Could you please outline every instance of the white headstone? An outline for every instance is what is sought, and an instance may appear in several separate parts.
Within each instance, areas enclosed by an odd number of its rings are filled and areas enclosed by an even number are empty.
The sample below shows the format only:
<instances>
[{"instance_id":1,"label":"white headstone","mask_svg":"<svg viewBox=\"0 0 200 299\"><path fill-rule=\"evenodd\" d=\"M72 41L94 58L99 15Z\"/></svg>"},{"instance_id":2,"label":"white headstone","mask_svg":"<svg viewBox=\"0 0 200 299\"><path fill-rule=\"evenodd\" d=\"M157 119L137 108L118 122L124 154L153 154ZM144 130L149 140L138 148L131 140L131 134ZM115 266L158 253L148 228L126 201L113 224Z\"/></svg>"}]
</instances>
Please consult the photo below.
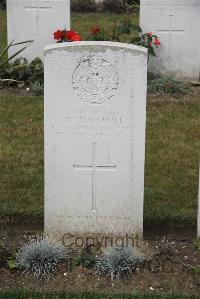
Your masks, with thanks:
<instances>
[{"instance_id":1,"label":"white headstone","mask_svg":"<svg viewBox=\"0 0 200 299\"><path fill-rule=\"evenodd\" d=\"M73 42L46 47L45 54L45 228L46 232L63 233L111 233L115 234L130 233L136 233L142 236L143 226L144 161L145 155L145 140L147 69L147 52L145 48L120 43L106 42Z\"/></svg>"},{"instance_id":2,"label":"white headstone","mask_svg":"<svg viewBox=\"0 0 200 299\"><path fill-rule=\"evenodd\" d=\"M28 40L34 40L34 42L24 51L18 56L24 57L31 61L37 57L43 59L44 53L44 47L50 44L55 43L53 33L58 29L70 28L70 0L7 0L7 21L8 39L8 43L14 40L16 42L22 42ZM9 57L19 49L23 47L21 46L19 47L11 47L9 50Z\"/></svg>"},{"instance_id":3,"label":"white headstone","mask_svg":"<svg viewBox=\"0 0 200 299\"><path fill-rule=\"evenodd\" d=\"M200 24L200 0L140 0L140 24L144 33L149 32L155 33L160 39L161 45L156 52L158 57L150 59L149 70L154 73L159 75L172 76L182 79L200 80L200 36L199 32Z\"/></svg>"}]
</instances>

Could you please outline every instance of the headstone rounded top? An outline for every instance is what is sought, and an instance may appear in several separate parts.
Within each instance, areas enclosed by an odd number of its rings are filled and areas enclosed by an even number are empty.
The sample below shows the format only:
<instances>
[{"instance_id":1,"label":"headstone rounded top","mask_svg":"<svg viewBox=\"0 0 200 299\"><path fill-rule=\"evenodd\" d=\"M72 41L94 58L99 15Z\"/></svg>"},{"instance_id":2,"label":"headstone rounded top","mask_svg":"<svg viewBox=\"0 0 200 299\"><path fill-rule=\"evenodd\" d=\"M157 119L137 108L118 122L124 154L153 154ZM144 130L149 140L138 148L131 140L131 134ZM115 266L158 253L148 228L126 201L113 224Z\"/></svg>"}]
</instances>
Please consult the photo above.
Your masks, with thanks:
<instances>
[{"instance_id":1,"label":"headstone rounded top","mask_svg":"<svg viewBox=\"0 0 200 299\"><path fill-rule=\"evenodd\" d=\"M78 42L70 42L54 44L46 46L44 51L45 53L45 55L49 52L60 49L67 49L71 47L89 47L93 46L94 47L106 47L120 49L124 49L136 52L147 55L148 51L145 47L143 47L131 44L117 42L107 41L80 41Z\"/></svg>"}]
</instances>

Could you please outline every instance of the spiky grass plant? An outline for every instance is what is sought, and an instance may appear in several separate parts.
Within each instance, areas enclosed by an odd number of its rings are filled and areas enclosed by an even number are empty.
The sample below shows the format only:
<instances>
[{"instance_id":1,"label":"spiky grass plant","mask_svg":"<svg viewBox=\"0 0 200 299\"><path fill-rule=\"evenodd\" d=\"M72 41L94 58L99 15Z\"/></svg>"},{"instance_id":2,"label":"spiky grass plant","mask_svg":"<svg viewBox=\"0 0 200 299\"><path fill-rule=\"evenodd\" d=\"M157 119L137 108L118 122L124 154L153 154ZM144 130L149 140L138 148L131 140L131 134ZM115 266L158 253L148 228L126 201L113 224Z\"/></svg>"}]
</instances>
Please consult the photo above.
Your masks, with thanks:
<instances>
[{"instance_id":1,"label":"spiky grass plant","mask_svg":"<svg viewBox=\"0 0 200 299\"><path fill-rule=\"evenodd\" d=\"M64 246L59 243L54 241L53 238L46 236L36 236L35 238L30 239L27 243L23 244L17 253L16 258L17 266L25 271L22 272L27 275L31 275L38 279L47 279L51 277L57 266L66 256L66 251Z\"/></svg>"},{"instance_id":2,"label":"spiky grass plant","mask_svg":"<svg viewBox=\"0 0 200 299\"><path fill-rule=\"evenodd\" d=\"M137 251L132 248L128 247L123 247L125 248L112 248L106 251L105 252L97 261L96 267L95 267L98 273L102 273L107 275L111 277L111 279L117 278L128 275L136 269L136 266L144 260L142 256Z\"/></svg>"}]
</instances>

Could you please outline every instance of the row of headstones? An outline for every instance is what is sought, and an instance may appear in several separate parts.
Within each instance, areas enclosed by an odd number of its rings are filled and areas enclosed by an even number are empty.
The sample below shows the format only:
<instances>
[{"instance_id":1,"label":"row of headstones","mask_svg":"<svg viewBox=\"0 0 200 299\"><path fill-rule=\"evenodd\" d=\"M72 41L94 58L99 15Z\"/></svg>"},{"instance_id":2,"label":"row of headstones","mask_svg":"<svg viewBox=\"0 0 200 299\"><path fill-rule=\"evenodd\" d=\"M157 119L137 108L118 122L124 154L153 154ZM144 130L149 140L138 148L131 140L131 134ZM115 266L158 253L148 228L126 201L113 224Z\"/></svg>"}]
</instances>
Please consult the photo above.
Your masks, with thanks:
<instances>
[{"instance_id":1,"label":"row of headstones","mask_svg":"<svg viewBox=\"0 0 200 299\"><path fill-rule=\"evenodd\" d=\"M143 226L144 163L145 157L146 90L147 84L147 49L122 43L102 42L75 42L47 46L45 52L45 169L45 231L62 234L85 234L89 233L122 235L126 234L142 236ZM27 10L30 14L34 13L40 21L40 12L44 13L55 11L55 1L23 1L26 5L23 9ZM58 1L64 10L65 1ZM35 34L41 30L39 21ZM22 8L22 0L19 5Z\"/></svg>"},{"instance_id":2,"label":"row of headstones","mask_svg":"<svg viewBox=\"0 0 200 299\"><path fill-rule=\"evenodd\" d=\"M149 66L149 70L155 74L163 74L163 75L200 81L200 37L199 33L200 23L200 0L141 0L140 9L140 21L143 32L147 32L151 31L159 36L161 41L161 46L157 51L157 57L150 60ZM70 28L70 0L27 0L23 1L19 0L7 0L8 42L14 40L17 42L33 39L34 41L23 54L29 61L37 57L43 58L43 50L46 45L54 43L53 36L53 32L60 28ZM16 52L16 48L13 47L8 50L10 55Z\"/></svg>"}]
</instances>

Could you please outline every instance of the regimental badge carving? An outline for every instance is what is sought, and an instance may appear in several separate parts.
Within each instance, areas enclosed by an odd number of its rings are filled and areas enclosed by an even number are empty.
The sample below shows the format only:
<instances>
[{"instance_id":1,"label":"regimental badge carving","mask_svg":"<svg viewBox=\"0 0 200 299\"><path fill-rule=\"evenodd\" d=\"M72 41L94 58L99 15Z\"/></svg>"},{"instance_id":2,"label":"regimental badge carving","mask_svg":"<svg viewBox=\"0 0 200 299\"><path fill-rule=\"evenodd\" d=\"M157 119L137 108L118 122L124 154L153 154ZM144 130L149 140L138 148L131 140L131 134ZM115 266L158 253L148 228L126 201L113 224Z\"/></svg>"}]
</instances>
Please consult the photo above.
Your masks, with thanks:
<instances>
[{"instance_id":1,"label":"regimental badge carving","mask_svg":"<svg viewBox=\"0 0 200 299\"><path fill-rule=\"evenodd\" d=\"M103 59L98 55L94 55L90 58L85 60L80 63L79 64L74 71L72 78L72 83L74 91L78 96L84 103L95 104L102 104L114 96L119 84L119 78L117 73L111 63Z\"/></svg>"}]
</instances>

